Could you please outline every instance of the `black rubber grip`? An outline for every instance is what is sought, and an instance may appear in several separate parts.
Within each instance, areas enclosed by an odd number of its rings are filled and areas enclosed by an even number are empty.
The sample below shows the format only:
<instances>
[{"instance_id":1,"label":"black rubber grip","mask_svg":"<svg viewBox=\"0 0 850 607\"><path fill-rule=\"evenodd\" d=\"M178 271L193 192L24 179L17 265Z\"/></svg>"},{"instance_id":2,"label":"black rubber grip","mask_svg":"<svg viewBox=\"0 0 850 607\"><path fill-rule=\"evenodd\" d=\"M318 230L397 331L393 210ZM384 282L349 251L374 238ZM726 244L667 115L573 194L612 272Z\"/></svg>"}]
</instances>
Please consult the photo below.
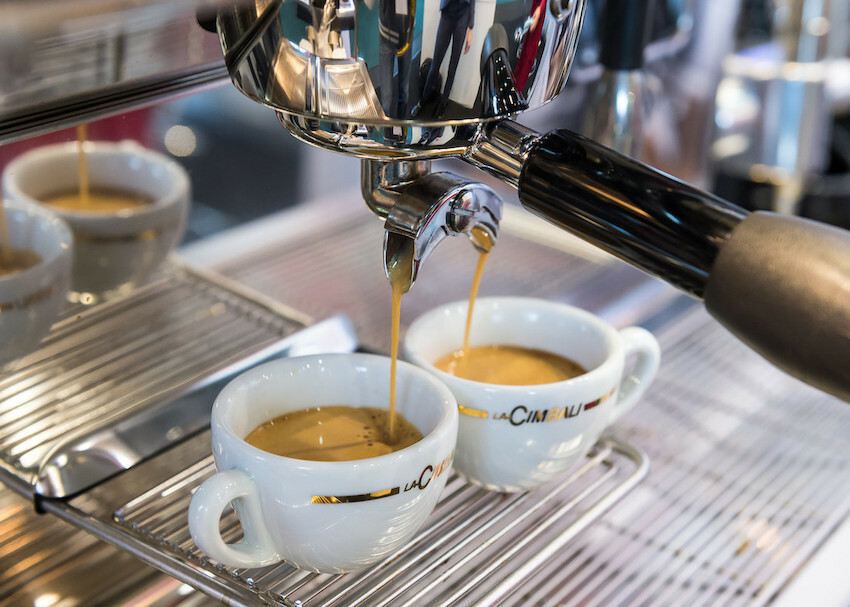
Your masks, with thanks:
<instances>
[{"instance_id":1,"label":"black rubber grip","mask_svg":"<svg viewBox=\"0 0 850 607\"><path fill-rule=\"evenodd\" d=\"M705 292L705 304L711 314L744 342L784 371L846 401L850 401L850 231L813 221L763 212L756 212L747 217L735 230L717 257Z\"/></svg>"},{"instance_id":2,"label":"black rubber grip","mask_svg":"<svg viewBox=\"0 0 850 607\"><path fill-rule=\"evenodd\" d=\"M566 130L558 130L541 137L533 147L523 165L518 186L520 202L528 209L540 216L699 298L703 296L704 288L719 248L746 214L744 210L724 200L699 190L584 137Z\"/></svg>"}]
</instances>

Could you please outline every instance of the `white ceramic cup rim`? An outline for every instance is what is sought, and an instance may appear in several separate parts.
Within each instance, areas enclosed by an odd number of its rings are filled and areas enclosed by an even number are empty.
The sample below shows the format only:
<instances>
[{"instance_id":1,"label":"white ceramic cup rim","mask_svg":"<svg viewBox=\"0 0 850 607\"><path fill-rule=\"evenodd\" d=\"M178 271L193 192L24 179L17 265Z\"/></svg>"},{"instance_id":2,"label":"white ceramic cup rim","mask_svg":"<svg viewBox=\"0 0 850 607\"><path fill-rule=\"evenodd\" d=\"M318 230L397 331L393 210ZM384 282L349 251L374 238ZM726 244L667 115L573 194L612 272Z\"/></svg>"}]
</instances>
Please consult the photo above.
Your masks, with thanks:
<instances>
[{"instance_id":1,"label":"white ceramic cup rim","mask_svg":"<svg viewBox=\"0 0 850 607\"><path fill-rule=\"evenodd\" d=\"M306 460L271 453L250 444L231 427L232 408L244 406L243 403L231 398L231 393L240 389L241 385L271 370L277 371L279 367L302 364L309 360L349 360L353 363L358 360L366 360L381 364L385 361L389 366L389 358L375 354L355 353L353 354L330 354L285 358L261 364L243 373L225 386L216 399L212 410L211 421L222 434L222 438L240 445L254 458L269 462L277 462L290 466L307 466L316 470L331 470L353 466L361 466L366 463L384 466L408 453L412 454L423 442L437 440L438 436L446 432L456 412L456 399L447 386L425 371L409 363L399 360L397 370L400 378L402 374L414 375L432 387L440 396L441 409L436 423L421 439L405 448L387 454L356 460L332 461ZM307 407L291 409L296 411Z\"/></svg>"},{"instance_id":2,"label":"white ceramic cup rim","mask_svg":"<svg viewBox=\"0 0 850 607\"><path fill-rule=\"evenodd\" d=\"M430 310L417 318L408 328L404 340L405 358L416 365L428 369L439 378L450 378L452 382L478 389L485 388L519 396L528 393L530 389L539 390L560 390L582 383L595 381L597 377L607 375L613 367L618 364L617 355L623 348L615 328L597 316L583 309L566 304L528 297L507 297L494 296L477 298L473 314L495 304L507 305L520 310L542 309L555 314L577 318L591 326L597 331L606 353L603 361L579 376L560 381L540 384L514 385L496 384L472 380L447 373L433 365L437 360L429 360L422 355L416 345L420 339L427 339L426 335L435 330L440 318L445 316L446 311L467 308L469 300L460 300L446 304ZM485 345L505 345L494 341ZM525 347L535 348L534 344L529 344ZM438 356L444 356L450 352L446 351Z\"/></svg>"},{"instance_id":3,"label":"white ceramic cup rim","mask_svg":"<svg viewBox=\"0 0 850 607\"><path fill-rule=\"evenodd\" d=\"M55 238L46 254L43 248L37 251L31 246L23 247L36 253L42 258L38 263L24 270L0 276L0 285L10 285L31 275L42 272L44 268L53 264L59 259L69 255L74 240L70 228L59 216L40 205L23 200L5 199L1 201L4 208L22 212L31 217L35 221L51 227L49 228ZM7 226L10 232L12 226Z\"/></svg>"},{"instance_id":4,"label":"white ceramic cup rim","mask_svg":"<svg viewBox=\"0 0 850 607\"><path fill-rule=\"evenodd\" d=\"M189 197L190 182L185 170L165 155L142 146L134 141L127 140L118 142L88 141L84 142L84 149L90 164L94 164L104 158L115 156L138 158L152 166L157 166L168 175L171 181L158 196L147 191L143 192L127 187L125 191L143 194L152 198L151 203L113 212L97 211L93 212L79 211L51 207L52 211L74 224L82 222L88 225L95 225L99 222L112 222L116 217L125 218L143 217L157 214ZM4 187L10 196L40 204L45 204L36 196L23 190L20 183L20 175L30 171L37 171L46 161L58 158L70 157L77 163L78 145L74 141L43 146L28 151L13 159L4 170L3 179ZM45 192L40 195L56 194L58 192Z\"/></svg>"}]
</instances>

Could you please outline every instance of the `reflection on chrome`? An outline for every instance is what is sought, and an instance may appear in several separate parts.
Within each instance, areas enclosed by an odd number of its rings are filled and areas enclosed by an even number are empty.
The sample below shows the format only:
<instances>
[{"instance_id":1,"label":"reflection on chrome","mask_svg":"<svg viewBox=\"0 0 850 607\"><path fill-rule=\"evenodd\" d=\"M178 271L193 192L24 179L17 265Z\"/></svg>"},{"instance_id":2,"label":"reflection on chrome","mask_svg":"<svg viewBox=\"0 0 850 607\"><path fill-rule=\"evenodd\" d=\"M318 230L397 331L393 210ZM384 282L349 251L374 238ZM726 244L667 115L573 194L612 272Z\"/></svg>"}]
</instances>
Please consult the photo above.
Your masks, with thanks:
<instances>
[{"instance_id":1,"label":"reflection on chrome","mask_svg":"<svg viewBox=\"0 0 850 607\"><path fill-rule=\"evenodd\" d=\"M238 5L218 14L218 30L228 69L236 86L253 99L299 118L328 122L330 132L343 132L335 123L353 123L388 129L385 136L375 137L371 129L354 128L345 136L373 140L394 149L430 143L440 147L442 135L403 132L413 123L425 126L467 123L508 117L523 109L536 107L555 97L563 87L575 48L584 11L584 0L555 3L538 0L443 0L427 3L421 0L259 0L250 6Z\"/></svg>"}]
</instances>

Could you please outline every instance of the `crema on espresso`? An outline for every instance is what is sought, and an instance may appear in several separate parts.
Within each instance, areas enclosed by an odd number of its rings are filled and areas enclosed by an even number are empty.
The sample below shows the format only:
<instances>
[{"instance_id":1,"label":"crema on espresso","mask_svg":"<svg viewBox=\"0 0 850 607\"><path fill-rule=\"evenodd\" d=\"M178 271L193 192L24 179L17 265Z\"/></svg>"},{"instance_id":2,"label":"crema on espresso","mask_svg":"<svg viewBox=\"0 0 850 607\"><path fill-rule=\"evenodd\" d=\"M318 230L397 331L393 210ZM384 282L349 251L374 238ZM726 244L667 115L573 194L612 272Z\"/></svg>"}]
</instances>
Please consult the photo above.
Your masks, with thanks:
<instances>
[{"instance_id":1,"label":"crema on espresso","mask_svg":"<svg viewBox=\"0 0 850 607\"><path fill-rule=\"evenodd\" d=\"M318 461L345 461L371 458L404 449L422 439L422 433L400 413L395 411L395 422L394 435L390 436L390 413L386 408L339 406L313 407L295 411L267 421L255 428L245 439L249 444L273 454L299 459Z\"/></svg>"},{"instance_id":2,"label":"crema on espresso","mask_svg":"<svg viewBox=\"0 0 850 607\"><path fill-rule=\"evenodd\" d=\"M475 346L448 353L434 363L436 368L453 375L479 382L504 385L534 385L558 382L574 378L587 372L582 366L567 358L545 351L514 346L500 345Z\"/></svg>"}]
</instances>

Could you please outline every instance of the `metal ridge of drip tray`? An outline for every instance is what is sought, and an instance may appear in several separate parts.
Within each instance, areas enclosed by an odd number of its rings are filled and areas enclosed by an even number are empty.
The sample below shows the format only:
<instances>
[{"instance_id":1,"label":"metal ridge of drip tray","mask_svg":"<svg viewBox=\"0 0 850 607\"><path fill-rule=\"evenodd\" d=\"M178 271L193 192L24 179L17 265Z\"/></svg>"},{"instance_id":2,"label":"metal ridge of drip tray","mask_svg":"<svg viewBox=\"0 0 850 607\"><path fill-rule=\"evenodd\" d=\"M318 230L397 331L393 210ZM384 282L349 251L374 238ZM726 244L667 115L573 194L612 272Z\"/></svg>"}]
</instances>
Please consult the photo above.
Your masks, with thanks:
<instances>
[{"instance_id":1,"label":"metal ridge of drip tray","mask_svg":"<svg viewBox=\"0 0 850 607\"><path fill-rule=\"evenodd\" d=\"M556 560L567 544L642 480L650 467L644 453L613 437L603 437L586 458L560 479L528 493L506 494L492 492L470 485L453 473L434 511L412 542L384 561L359 572L342 575L314 574L283 563L262 568L244 569L224 567L210 560L196 547L189 533L186 514L192 493L215 469L210 452L208 431L178 445L172 453L163 454L71 500L41 500L40 507L136 555L140 559L230 605L324 605L499 604L505 597L530 591L539 584L542 566ZM223 537L231 543L242 533L233 510L222 515ZM184 462L185 468L175 474L174 461Z\"/></svg>"},{"instance_id":2,"label":"metal ridge of drip tray","mask_svg":"<svg viewBox=\"0 0 850 607\"><path fill-rule=\"evenodd\" d=\"M224 380L267 357L333 351L351 351L358 346L350 322L341 316L314 325L310 318L217 275L172 261L162 277L128 296L88 309L73 309L54 328L39 350L12 365L0 378L0 480L25 496L65 497L84 490L208 426L210 405Z\"/></svg>"}]
</instances>

